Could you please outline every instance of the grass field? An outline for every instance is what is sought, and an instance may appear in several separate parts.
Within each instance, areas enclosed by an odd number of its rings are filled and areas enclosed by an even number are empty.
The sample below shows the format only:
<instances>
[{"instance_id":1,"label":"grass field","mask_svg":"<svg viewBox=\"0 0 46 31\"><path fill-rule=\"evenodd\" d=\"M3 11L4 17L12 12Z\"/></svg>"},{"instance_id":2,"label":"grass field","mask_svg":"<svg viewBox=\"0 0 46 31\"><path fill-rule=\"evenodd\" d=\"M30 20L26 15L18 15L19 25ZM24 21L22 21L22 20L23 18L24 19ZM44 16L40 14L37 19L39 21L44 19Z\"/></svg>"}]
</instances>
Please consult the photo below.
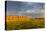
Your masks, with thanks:
<instances>
[{"instance_id":1,"label":"grass field","mask_svg":"<svg viewBox=\"0 0 46 31\"><path fill-rule=\"evenodd\" d=\"M6 18L6 27L7 29L5 30L13 30L24 29L31 29L40 28L44 28L45 24L44 23L44 18L30 18L24 17L20 18L22 17L16 18L18 17L13 18L15 17L9 17L11 18Z\"/></svg>"}]
</instances>

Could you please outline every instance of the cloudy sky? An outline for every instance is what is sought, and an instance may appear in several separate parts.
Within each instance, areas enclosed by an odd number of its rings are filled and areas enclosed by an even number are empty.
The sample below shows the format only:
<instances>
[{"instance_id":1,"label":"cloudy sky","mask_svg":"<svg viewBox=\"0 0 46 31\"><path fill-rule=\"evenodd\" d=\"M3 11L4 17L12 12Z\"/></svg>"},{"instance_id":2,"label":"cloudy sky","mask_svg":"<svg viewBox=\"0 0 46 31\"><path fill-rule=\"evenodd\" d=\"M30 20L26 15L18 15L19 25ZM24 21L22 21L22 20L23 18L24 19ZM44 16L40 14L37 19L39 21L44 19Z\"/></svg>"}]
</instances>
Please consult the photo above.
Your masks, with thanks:
<instances>
[{"instance_id":1,"label":"cloudy sky","mask_svg":"<svg viewBox=\"0 0 46 31\"><path fill-rule=\"evenodd\" d=\"M31 2L26 2L14 1L8 1L7 4L7 15L14 15L25 16L38 17L44 17L44 3Z\"/></svg>"}]
</instances>

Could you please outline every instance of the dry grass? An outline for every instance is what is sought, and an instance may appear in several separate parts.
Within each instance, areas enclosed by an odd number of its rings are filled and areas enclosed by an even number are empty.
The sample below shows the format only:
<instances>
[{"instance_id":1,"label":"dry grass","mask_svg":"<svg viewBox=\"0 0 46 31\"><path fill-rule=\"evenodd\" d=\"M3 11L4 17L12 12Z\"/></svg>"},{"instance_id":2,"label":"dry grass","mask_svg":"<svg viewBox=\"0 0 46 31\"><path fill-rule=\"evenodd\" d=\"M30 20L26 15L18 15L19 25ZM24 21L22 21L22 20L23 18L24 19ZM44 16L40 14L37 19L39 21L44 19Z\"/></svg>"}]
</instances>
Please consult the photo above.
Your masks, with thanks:
<instances>
[{"instance_id":1,"label":"dry grass","mask_svg":"<svg viewBox=\"0 0 46 31\"><path fill-rule=\"evenodd\" d=\"M11 20L6 20L7 25L6 25L7 30L16 30L16 29L34 29L34 28L44 28L44 18L30 18L29 20L28 18L25 17L24 18L14 19L14 20L11 19ZM7 17L6 19L8 19ZM11 20L12 20L12 21Z\"/></svg>"}]
</instances>

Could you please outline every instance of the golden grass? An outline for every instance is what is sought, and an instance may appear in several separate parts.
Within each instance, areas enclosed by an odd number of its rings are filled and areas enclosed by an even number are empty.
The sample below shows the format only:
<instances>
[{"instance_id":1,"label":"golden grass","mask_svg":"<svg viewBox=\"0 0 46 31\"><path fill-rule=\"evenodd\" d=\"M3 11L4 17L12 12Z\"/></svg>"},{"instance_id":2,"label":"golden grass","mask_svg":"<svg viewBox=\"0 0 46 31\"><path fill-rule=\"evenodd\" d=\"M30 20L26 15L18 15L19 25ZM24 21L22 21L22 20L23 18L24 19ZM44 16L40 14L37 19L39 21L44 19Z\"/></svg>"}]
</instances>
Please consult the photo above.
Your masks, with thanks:
<instances>
[{"instance_id":1,"label":"golden grass","mask_svg":"<svg viewBox=\"0 0 46 31\"><path fill-rule=\"evenodd\" d=\"M7 18L6 16L6 21L7 25L6 26L7 30L11 30L22 29L29 29L40 28L44 28L44 18L28 18L25 16L18 16L20 17L16 16L8 16Z\"/></svg>"}]
</instances>

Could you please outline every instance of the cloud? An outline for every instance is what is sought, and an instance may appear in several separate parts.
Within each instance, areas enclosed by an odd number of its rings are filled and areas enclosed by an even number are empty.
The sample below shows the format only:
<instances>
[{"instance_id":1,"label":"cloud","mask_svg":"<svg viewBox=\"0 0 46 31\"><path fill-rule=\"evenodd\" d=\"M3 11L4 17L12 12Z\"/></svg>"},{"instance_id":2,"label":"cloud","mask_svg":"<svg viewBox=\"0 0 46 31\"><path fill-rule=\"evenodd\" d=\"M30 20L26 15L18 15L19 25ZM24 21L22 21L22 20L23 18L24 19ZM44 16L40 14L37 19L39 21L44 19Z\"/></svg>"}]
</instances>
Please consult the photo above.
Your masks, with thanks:
<instances>
[{"instance_id":1,"label":"cloud","mask_svg":"<svg viewBox=\"0 0 46 31\"><path fill-rule=\"evenodd\" d=\"M32 18L35 17L33 18L40 17L44 17L44 10L31 10L33 11L29 10L25 10L27 11L17 11L19 12L13 11L7 11L7 15L13 15L24 16L31 16Z\"/></svg>"},{"instance_id":2,"label":"cloud","mask_svg":"<svg viewBox=\"0 0 46 31\"><path fill-rule=\"evenodd\" d=\"M17 2L13 1L15 2L8 2L7 5L8 5L7 8L7 15L19 15L26 16L39 17L44 17L44 3L39 3L27 2Z\"/></svg>"}]
</instances>

